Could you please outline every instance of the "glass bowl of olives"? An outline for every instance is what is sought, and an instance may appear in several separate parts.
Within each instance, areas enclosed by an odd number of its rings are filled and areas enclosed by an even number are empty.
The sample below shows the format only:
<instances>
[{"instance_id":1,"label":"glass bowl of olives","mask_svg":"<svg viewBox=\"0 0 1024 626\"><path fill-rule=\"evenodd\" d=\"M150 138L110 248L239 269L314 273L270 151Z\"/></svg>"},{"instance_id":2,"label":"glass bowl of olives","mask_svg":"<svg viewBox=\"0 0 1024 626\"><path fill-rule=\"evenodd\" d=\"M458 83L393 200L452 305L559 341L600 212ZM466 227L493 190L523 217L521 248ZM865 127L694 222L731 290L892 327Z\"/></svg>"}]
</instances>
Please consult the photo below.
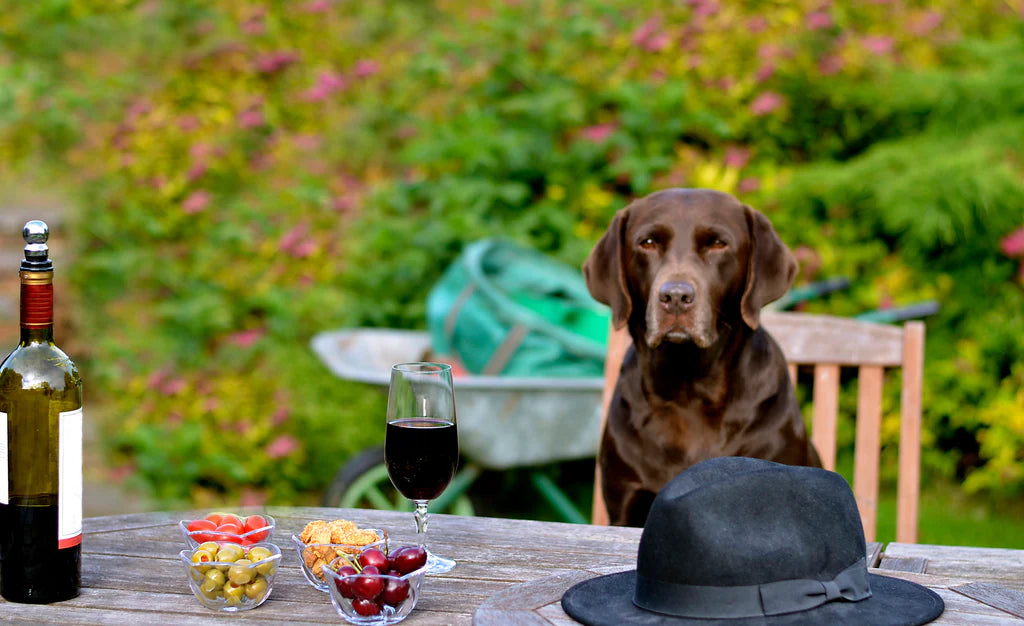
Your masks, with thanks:
<instances>
[{"instance_id":1,"label":"glass bowl of olives","mask_svg":"<svg viewBox=\"0 0 1024 626\"><path fill-rule=\"evenodd\" d=\"M396 549L387 554L376 548L365 549L356 557L348 555L340 556L323 569L328 585L331 601L340 617L353 624L395 624L405 619L414 609L418 600L422 580L426 572L427 550L418 546L409 546Z\"/></svg>"},{"instance_id":2,"label":"glass bowl of olives","mask_svg":"<svg viewBox=\"0 0 1024 626\"><path fill-rule=\"evenodd\" d=\"M179 555L187 570L190 588L197 599L206 607L211 609L232 612L252 609L263 603L270 595L281 557L280 549L272 543L263 542L248 546L227 542L203 542L194 549L182 550Z\"/></svg>"},{"instance_id":3,"label":"glass bowl of olives","mask_svg":"<svg viewBox=\"0 0 1024 626\"><path fill-rule=\"evenodd\" d=\"M276 526L274 518L266 514L236 515L229 513L210 513L206 517L192 520L181 520L178 525L189 548L195 548L202 543L210 541L219 542L230 542L245 545L251 545L256 543L270 541Z\"/></svg>"},{"instance_id":4,"label":"glass bowl of olives","mask_svg":"<svg viewBox=\"0 0 1024 626\"><path fill-rule=\"evenodd\" d=\"M378 540L362 545L357 545L337 543L305 543L297 535L292 535L292 539L298 552L300 565L303 573L308 582L320 591L328 592L328 583L322 570L340 556L349 555L356 557L365 549L376 548L386 551L387 547L386 533L380 529L366 529L375 532Z\"/></svg>"}]
</instances>

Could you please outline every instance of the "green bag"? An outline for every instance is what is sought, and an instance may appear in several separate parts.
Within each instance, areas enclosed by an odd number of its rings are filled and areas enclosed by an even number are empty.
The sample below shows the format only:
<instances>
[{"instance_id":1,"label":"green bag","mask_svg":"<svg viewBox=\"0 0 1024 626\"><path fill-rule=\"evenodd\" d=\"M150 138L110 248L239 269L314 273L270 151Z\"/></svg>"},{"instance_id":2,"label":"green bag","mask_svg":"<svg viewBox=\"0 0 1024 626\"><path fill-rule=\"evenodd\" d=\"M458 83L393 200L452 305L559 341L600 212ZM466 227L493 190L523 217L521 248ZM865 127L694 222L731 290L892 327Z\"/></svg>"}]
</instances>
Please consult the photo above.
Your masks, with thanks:
<instances>
[{"instance_id":1,"label":"green bag","mask_svg":"<svg viewBox=\"0 0 1024 626\"><path fill-rule=\"evenodd\" d=\"M536 251L497 239L486 239L470 244L447 269L428 295L427 322L434 351L440 354L456 357L470 373L488 375L564 377L602 376L610 317L607 308L593 300L587 290L580 270L563 264Z\"/></svg>"}]
</instances>

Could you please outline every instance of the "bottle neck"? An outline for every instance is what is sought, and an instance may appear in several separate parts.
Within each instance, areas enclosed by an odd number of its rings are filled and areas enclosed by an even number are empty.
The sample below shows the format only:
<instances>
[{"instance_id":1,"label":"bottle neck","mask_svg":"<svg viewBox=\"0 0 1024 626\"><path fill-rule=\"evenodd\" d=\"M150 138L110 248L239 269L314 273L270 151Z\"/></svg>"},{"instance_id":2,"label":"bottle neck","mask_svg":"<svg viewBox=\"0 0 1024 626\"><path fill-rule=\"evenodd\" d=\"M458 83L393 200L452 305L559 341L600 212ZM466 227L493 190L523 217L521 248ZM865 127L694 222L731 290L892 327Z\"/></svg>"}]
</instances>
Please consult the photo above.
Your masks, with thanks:
<instances>
[{"instance_id":1,"label":"bottle neck","mask_svg":"<svg viewBox=\"0 0 1024 626\"><path fill-rule=\"evenodd\" d=\"M20 274L21 278L21 309L20 313L21 343L46 342L52 342L53 338L53 271L30 271L22 270Z\"/></svg>"}]
</instances>

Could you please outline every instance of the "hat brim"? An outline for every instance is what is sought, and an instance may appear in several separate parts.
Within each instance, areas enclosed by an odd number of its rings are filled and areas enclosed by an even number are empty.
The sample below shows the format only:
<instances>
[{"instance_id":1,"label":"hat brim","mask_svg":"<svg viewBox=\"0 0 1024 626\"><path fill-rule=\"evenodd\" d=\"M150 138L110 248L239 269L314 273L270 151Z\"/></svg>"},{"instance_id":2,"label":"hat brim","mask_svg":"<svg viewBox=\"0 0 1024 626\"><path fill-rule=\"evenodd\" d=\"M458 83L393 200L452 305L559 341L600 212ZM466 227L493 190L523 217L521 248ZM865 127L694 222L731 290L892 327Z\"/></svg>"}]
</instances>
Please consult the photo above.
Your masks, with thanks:
<instances>
[{"instance_id":1,"label":"hat brim","mask_svg":"<svg viewBox=\"0 0 1024 626\"><path fill-rule=\"evenodd\" d=\"M566 613L579 622L592 626L631 624L644 625L704 625L722 623L741 625L791 625L812 623L831 624L871 624L876 626L897 625L913 626L929 622L937 618L944 611L944 602L936 593L916 583L891 577L869 574L872 597L856 602L834 601L804 612L772 616L735 619L705 619L676 617L644 610L634 605L632 600L636 579L636 570L623 572L594 578L576 584L563 595L561 604Z\"/></svg>"}]
</instances>

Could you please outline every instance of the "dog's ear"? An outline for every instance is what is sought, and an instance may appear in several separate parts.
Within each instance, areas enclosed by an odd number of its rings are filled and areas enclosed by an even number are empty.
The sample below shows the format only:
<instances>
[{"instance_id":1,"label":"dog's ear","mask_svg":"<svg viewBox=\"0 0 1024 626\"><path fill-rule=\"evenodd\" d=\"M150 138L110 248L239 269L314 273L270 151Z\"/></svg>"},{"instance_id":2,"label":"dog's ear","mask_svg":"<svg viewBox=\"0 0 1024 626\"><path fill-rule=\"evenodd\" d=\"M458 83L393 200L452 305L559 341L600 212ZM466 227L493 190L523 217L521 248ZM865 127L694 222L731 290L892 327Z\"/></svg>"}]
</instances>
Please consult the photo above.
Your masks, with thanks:
<instances>
[{"instance_id":1,"label":"dog's ear","mask_svg":"<svg viewBox=\"0 0 1024 626\"><path fill-rule=\"evenodd\" d=\"M746 324L753 329L758 329L760 311L765 305L782 297L792 284L798 268L796 260L774 229L767 217L751 207L744 205L751 245L744 293L741 300L741 314Z\"/></svg>"},{"instance_id":2,"label":"dog's ear","mask_svg":"<svg viewBox=\"0 0 1024 626\"><path fill-rule=\"evenodd\" d=\"M583 265L583 272L588 289L593 297L598 301L609 306L612 312L612 322L615 329L622 328L628 320L632 309L632 304L625 278L625 238L628 215L628 207L617 212L605 233L596 244Z\"/></svg>"}]
</instances>

